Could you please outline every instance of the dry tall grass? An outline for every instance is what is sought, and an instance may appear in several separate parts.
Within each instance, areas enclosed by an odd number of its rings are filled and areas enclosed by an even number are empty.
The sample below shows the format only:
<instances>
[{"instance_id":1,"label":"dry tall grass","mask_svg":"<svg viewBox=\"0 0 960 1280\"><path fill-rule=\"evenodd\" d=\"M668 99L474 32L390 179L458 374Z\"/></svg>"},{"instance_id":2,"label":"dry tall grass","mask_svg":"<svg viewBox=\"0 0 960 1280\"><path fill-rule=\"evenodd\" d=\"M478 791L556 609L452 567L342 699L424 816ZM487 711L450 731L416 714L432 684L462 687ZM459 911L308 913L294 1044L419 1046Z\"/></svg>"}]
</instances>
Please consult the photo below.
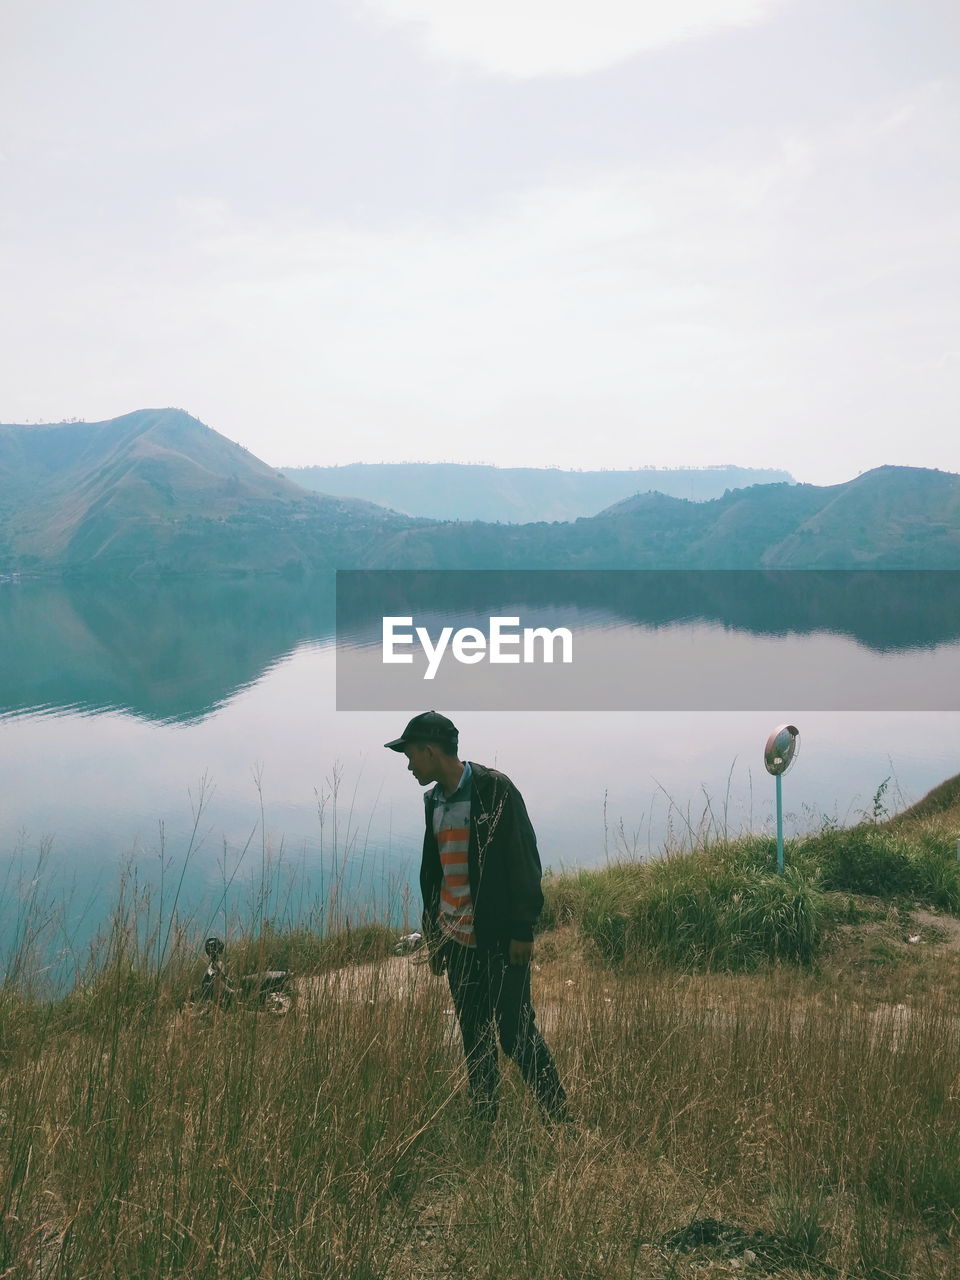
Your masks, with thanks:
<instances>
[{"instance_id":1,"label":"dry tall grass","mask_svg":"<svg viewBox=\"0 0 960 1280\"><path fill-rule=\"evenodd\" d=\"M240 1011L193 1018L177 1011L185 973L174 964L159 983L137 972L120 948L106 957L97 979L56 1005L29 1000L9 984L0 997L0 1276L78 1280L110 1278L432 1280L450 1276L504 1280L752 1275L938 1278L960 1274L960 1014L956 992L932 984L897 999L886 965L884 1000L868 1000L837 971L803 972L783 965L752 974L679 974L665 969L624 973L610 969L569 924L539 938L534 998L583 1130L563 1137L544 1128L512 1067L504 1073L504 1108L487 1151L472 1146L463 1093L463 1065L445 984L408 960L372 961L337 980L304 978L295 1012L282 1019ZM945 942L912 949L916 964L950 964Z\"/></svg>"},{"instance_id":2,"label":"dry tall grass","mask_svg":"<svg viewBox=\"0 0 960 1280\"><path fill-rule=\"evenodd\" d=\"M7 942L0 996L0 1279L108 1280L442 1280L665 1280L732 1275L938 1280L960 1273L960 921L899 900L862 898L864 883L956 909L960 885L948 821L926 812L910 827L871 823L845 833L827 830L790 849L791 877L772 879L766 841L713 842L646 868L621 866L548 880L547 929L538 939L534 999L581 1127L561 1134L545 1128L513 1068L504 1073L504 1103L491 1145L482 1150L468 1121L462 1055L446 984L412 959L388 958L393 931L371 923L318 937L311 920L274 929L261 909L248 935L227 938L237 968L291 966L300 972L295 1010L283 1019L241 1009L191 1016L180 1004L202 969L201 937L186 937L173 909L145 917L136 896L123 898L100 951L63 1000L42 999L33 984L50 915L37 874L25 877L18 928Z\"/></svg>"}]
</instances>

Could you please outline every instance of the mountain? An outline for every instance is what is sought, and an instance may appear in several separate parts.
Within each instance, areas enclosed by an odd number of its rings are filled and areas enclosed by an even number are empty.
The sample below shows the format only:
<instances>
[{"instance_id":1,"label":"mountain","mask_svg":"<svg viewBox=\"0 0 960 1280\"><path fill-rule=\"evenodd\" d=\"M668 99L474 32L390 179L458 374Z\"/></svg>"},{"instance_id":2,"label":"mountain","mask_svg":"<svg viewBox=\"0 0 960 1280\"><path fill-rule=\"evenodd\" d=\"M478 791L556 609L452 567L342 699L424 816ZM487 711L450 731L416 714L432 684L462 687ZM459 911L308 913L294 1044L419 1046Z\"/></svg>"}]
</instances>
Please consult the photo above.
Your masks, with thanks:
<instances>
[{"instance_id":1,"label":"mountain","mask_svg":"<svg viewBox=\"0 0 960 1280\"><path fill-rule=\"evenodd\" d=\"M0 576L15 571L76 576L152 577L202 573L281 573L292 576L327 568L585 569L656 568L752 569L847 568L960 568L960 475L916 468L880 467L841 485L823 487L782 482L729 490L719 497L700 502L649 491L619 501L594 516L566 522L516 524L418 519L360 500L309 492L182 410L143 410L104 422L37 426L0 426Z\"/></svg>"},{"instance_id":2,"label":"mountain","mask_svg":"<svg viewBox=\"0 0 960 1280\"><path fill-rule=\"evenodd\" d=\"M373 548L377 568L707 568L712 569L885 568L960 568L960 475L916 468L883 466L843 484L831 486L777 484L752 486L700 503L650 492L622 501L595 516L570 523L501 526L472 522L417 526L394 532L388 544Z\"/></svg>"},{"instance_id":3,"label":"mountain","mask_svg":"<svg viewBox=\"0 0 960 1280\"><path fill-rule=\"evenodd\" d=\"M103 422L36 426L0 426L0 570L58 570L65 573L147 573L218 571L301 570L327 557L362 555L368 542L414 522L362 501L329 497L307 492L241 447L179 409L142 410Z\"/></svg>"},{"instance_id":4,"label":"mountain","mask_svg":"<svg viewBox=\"0 0 960 1280\"><path fill-rule=\"evenodd\" d=\"M881 466L837 486L759 486L726 494L723 498L703 505L698 513L672 508L677 533L672 548L662 547L663 554L675 553L702 567L791 569L798 568L960 568L960 475L919 468ZM603 517L628 528L627 541L634 545L671 522L663 508L637 497L602 513Z\"/></svg>"},{"instance_id":5,"label":"mountain","mask_svg":"<svg viewBox=\"0 0 960 1280\"><path fill-rule=\"evenodd\" d=\"M284 474L306 488L330 494L365 499L408 514L438 520L454 519L512 523L543 521L568 521L595 514L616 501L649 490L697 501L718 497L727 489L764 483L793 482L788 472L721 465L698 469L646 469L595 471L567 471L554 468L506 468L476 464L435 463L355 464L340 466L283 467Z\"/></svg>"}]
</instances>

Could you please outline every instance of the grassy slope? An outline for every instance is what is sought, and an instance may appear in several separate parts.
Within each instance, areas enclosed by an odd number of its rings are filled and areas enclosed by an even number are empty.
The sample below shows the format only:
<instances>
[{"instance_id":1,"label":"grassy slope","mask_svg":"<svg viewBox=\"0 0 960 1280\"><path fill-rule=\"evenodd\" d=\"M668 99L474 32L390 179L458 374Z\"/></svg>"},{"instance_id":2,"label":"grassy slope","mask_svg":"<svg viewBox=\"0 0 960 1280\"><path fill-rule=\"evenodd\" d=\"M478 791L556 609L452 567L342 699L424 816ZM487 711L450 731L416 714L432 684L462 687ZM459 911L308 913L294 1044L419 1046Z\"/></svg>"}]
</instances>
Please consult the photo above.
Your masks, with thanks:
<instances>
[{"instance_id":1,"label":"grassy slope","mask_svg":"<svg viewBox=\"0 0 960 1280\"><path fill-rule=\"evenodd\" d=\"M230 544L242 548L236 567L277 567L302 555L297 534L307 525L315 536L335 524L345 530L392 519L370 504L309 494L242 448L180 410L142 410L104 423L43 427L0 428L0 477L6 485L5 536L10 556L29 566L85 567L181 559L184 567L196 566L232 567Z\"/></svg>"},{"instance_id":2,"label":"grassy slope","mask_svg":"<svg viewBox=\"0 0 960 1280\"><path fill-rule=\"evenodd\" d=\"M292 963L317 975L303 980L299 1007L284 1021L213 1011L203 1018L177 1013L177 1000L197 971L196 955L184 950L156 981L152 947L137 951L122 913L89 979L60 1006L36 1006L7 984L0 999L0 1197L2 1274L72 1277L341 1277L428 1280L454 1275L487 1280L774 1275L790 1280L828 1276L939 1280L960 1270L960 1090L960 994L954 980L960 944L950 921L896 902L838 893L829 940L812 966L773 964L748 973L681 973L674 967L609 965L583 936L583 893L566 882L547 882L553 918L570 917L538 937L535 982L538 1013L585 1131L563 1137L544 1131L512 1069L505 1074L503 1118L486 1153L473 1146L462 1099L462 1063L445 985L408 959L385 959L390 935L376 928L355 929L319 944L309 931L264 940L269 964ZM259 947L254 937L232 948L238 964L255 963ZM913 830L927 837L938 817L913 817Z\"/></svg>"},{"instance_id":3,"label":"grassy slope","mask_svg":"<svg viewBox=\"0 0 960 1280\"><path fill-rule=\"evenodd\" d=\"M927 559L923 562L928 568L955 563L960 531L960 480L953 474L906 467L881 467L837 488L836 495L784 541L767 561L771 567L790 567L795 564L816 565L833 561L838 545L849 549L852 562L873 560L883 567L888 556L903 548L922 543Z\"/></svg>"},{"instance_id":4,"label":"grassy slope","mask_svg":"<svg viewBox=\"0 0 960 1280\"><path fill-rule=\"evenodd\" d=\"M915 804L886 822L889 827L902 830L906 829L921 830L940 824L947 828L952 826L960 839L960 774L941 783Z\"/></svg>"}]
</instances>

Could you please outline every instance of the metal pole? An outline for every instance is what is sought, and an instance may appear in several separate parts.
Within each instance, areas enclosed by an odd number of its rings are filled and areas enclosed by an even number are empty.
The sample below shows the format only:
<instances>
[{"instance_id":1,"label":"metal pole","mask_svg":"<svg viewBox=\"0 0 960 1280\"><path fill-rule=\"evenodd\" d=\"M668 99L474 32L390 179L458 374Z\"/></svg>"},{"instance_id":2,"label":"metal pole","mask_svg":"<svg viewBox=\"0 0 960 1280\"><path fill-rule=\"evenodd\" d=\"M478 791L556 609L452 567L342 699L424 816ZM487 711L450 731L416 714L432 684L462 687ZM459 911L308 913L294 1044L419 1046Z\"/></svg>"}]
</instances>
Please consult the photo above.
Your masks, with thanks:
<instances>
[{"instance_id":1,"label":"metal pole","mask_svg":"<svg viewBox=\"0 0 960 1280\"><path fill-rule=\"evenodd\" d=\"M782 826L782 801L781 774L776 774L776 803L777 825L777 866L778 872L783 873L784 869L783 835Z\"/></svg>"}]
</instances>

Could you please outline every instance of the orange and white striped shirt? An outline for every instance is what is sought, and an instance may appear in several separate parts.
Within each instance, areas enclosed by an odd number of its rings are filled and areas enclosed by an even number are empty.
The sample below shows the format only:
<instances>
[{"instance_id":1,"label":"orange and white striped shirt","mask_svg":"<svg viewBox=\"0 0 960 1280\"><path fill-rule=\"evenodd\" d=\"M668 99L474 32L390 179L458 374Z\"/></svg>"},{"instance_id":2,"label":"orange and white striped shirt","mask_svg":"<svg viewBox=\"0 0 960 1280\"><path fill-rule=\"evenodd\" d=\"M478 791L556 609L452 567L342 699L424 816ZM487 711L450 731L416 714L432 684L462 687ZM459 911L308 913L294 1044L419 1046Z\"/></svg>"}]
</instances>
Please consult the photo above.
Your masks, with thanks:
<instances>
[{"instance_id":1,"label":"orange and white striped shirt","mask_svg":"<svg viewBox=\"0 0 960 1280\"><path fill-rule=\"evenodd\" d=\"M473 918L473 905L470 892L468 865L472 768L466 761L457 789L447 797L438 784L433 793L433 828L437 841L443 876L440 892L440 911L438 923L444 934L464 946L476 947Z\"/></svg>"}]
</instances>

